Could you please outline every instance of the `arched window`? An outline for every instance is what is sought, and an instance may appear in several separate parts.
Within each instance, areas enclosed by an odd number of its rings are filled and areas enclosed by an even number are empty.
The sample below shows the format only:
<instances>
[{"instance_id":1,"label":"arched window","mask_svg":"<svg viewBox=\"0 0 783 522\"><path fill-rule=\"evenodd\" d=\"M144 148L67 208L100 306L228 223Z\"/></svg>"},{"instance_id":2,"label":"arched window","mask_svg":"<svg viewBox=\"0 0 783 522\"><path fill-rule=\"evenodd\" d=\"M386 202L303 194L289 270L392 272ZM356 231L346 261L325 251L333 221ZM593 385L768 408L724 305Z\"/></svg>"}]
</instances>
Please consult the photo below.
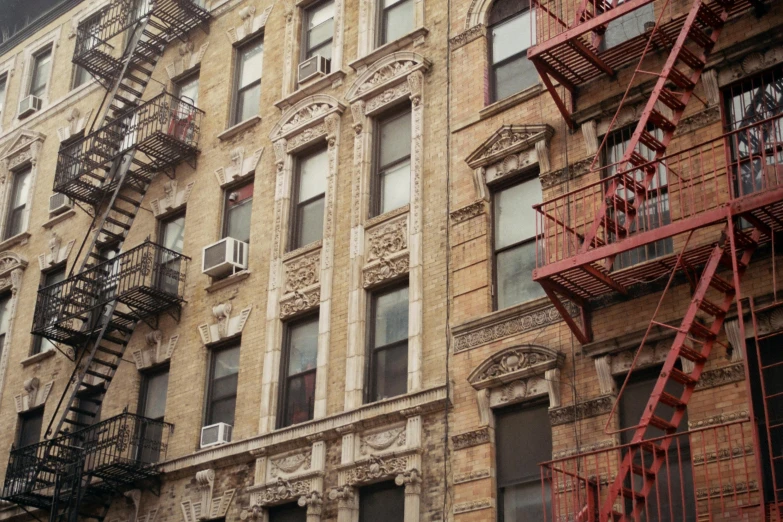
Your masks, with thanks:
<instances>
[{"instance_id":1,"label":"arched window","mask_svg":"<svg viewBox=\"0 0 783 522\"><path fill-rule=\"evenodd\" d=\"M493 5L489 15L490 53L489 59L491 70L490 78L491 102L501 100L535 84L539 80L534 66L527 58L527 49L535 43L535 17L528 0L497 0Z\"/></svg>"}]
</instances>

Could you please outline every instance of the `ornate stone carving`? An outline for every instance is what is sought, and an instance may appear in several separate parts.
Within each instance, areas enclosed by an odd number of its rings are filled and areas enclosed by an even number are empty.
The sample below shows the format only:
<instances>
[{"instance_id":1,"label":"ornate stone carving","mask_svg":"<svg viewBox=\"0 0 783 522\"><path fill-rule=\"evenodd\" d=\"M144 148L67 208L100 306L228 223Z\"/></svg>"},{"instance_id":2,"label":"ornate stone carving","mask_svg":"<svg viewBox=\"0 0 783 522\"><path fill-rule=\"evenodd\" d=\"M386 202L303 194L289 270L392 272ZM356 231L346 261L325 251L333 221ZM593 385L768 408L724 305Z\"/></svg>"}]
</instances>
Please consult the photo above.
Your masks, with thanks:
<instances>
[{"instance_id":1,"label":"ornate stone carving","mask_svg":"<svg viewBox=\"0 0 783 522\"><path fill-rule=\"evenodd\" d=\"M283 112L282 116L270 133L270 138L273 142L283 138L291 139L293 135L324 121L329 114L341 114L346 107L333 97L325 94L317 94L301 100ZM325 125L321 133L325 134L327 130Z\"/></svg>"},{"instance_id":2,"label":"ornate stone carving","mask_svg":"<svg viewBox=\"0 0 783 522\"><path fill-rule=\"evenodd\" d=\"M718 83L722 86L740 79L783 62L783 46L778 45L769 47L762 51L756 51L749 53L729 67L721 68L718 73Z\"/></svg>"},{"instance_id":3,"label":"ornate stone carving","mask_svg":"<svg viewBox=\"0 0 783 522\"><path fill-rule=\"evenodd\" d=\"M178 49L179 58L175 59L169 64L165 68L167 74L169 79L173 80L186 74L196 69L200 64L204 56L209 45L208 41L203 43L198 50L194 52L195 47L192 41L187 41L179 43Z\"/></svg>"},{"instance_id":4,"label":"ornate stone carving","mask_svg":"<svg viewBox=\"0 0 783 522\"><path fill-rule=\"evenodd\" d=\"M406 82L389 88L377 95L367 100L366 104L364 108L366 114L371 114L399 99L410 94L411 90L409 82Z\"/></svg>"},{"instance_id":5,"label":"ornate stone carving","mask_svg":"<svg viewBox=\"0 0 783 522\"><path fill-rule=\"evenodd\" d=\"M405 51L399 51L380 58L359 75L346 94L346 98L352 103L357 99L372 96L379 90L387 89L398 83L406 82L407 76L414 71L420 70L425 71L429 68L429 62L421 56L416 53Z\"/></svg>"},{"instance_id":6,"label":"ornate stone carving","mask_svg":"<svg viewBox=\"0 0 783 522\"><path fill-rule=\"evenodd\" d=\"M544 174L539 177L543 189L548 189L553 187L568 180L577 178L590 172L590 167L594 158L591 156L577 161L566 167Z\"/></svg>"},{"instance_id":7,"label":"ornate stone carving","mask_svg":"<svg viewBox=\"0 0 783 522\"><path fill-rule=\"evenodd\" d=\"M321 258L320 250L310 254L297 258L292 261L285 264L285 293L299 292L303 290L319 283Z\"/></svg>"},{"instance_id":8,"label":"ornate stone carving","mask_svg":"<svg viewBox=\"0 0 783 522\"><path fill-rule=\"evenodd\" d=\"M365 456L369 454L387 451L394 446L397 448L406 446L406 430L404 425L400 427L366 435L360 437L359 450L360 455Z\"/></svg>"},{"instance_id":9,"label":"ornate stone carving","mask_svg":"<svg viewBox=\"0 0 783 522\"><path fill-rule=\"evenodd\" d=\"M758 491L758 483L754 480L748 481L750 482L740 481L735 482L731 481L721 486L717 486L708 488L700 488L696 489L696 501L702 501L706 500L709 498L718 498L729 497L743 493Z\"/></svg>"},{"instance_id":10,"label":"ornate stone carving","mask_svg":"<svg viewBox=\"0 0 783 522\"><path fill-rule=\"evenodd\" d=\"M480 200L466 206L451 212L450 214L452 225L463 222L486 213L486 203L484 200Z\"/></svg>"},{"instance_id":11,"label":"ornate stone carving","mask_svg":"<svg viewBox=\"0 0 783 522\"><path fill-rule=\"evenodd\" d=\"M320 516L323 503L322 494L318 491L312 491L300 497L297 502L300 507L307 507L307 513L308 517L313 516Z\"/></svg>"},{"instance_id":12,"label":"ornate stone carving","mask_svg":"<svg viewBox=\"0 0 783 522\"><path fill-rule=\"evenodd\" d=\"M147 347L142 349L134 350L132 354L135 363L138 370L142 370L165 362L170 360L178 342L179 334L171 335L167 342L163 344L163 333L159 330L155 330L148 333L146 337Z\"/></svg>"},{"instance_id":13,"label":"ornate stone carving","mask_svg":"<svg viewBox=\"0 0 783 522\"><path fill-rule=\"evenodd\" d=\"M23 386L23 393L15 396L15 405L17 413L22 413L41 406L45 404L51 391L53 384L52 380L41 386L40 381L37 377L33 377L24 381Z\"/></svg>"},{"instance_id":14,"label":"ornate stone carving","mask_svg":"<svg viewBox=\"0 0 783 522\"><path fill-rule=\"evenodd\" d=\"M551 426L555 426L573 422L578 419L580 420L608 413L610 412L615 400L614 396L602 396L579 403L576 408L572 405L562 407L554 409L550 409L549 413Z\"/></svg>"},{"instance_id":15,"label":"ornate stone carving","mask_svg":"<svg viewBox=\"0 0 783 522\"><path fill-rule=\"evenodd\" d=\"M544 306L534 310L521 313L487 324L481 324L472 328L468 327L461 328L454 333L454 349L455 353L471 349L500 339L559 322L563 319L553 306ZM565 305L572 315L577 315L578 309L568 301Z\"/></svg>"},{"instance_id":16,"label":"ornate stone carving","mask_svg":"<svg viewBox=\"0 0 783 522\"><path fill-rule=\"evenodd\" d=\"M383 458L376 456L371 456L368 460L347 471L346 476L347 485L353 486L374 481L381 478L395 476L406 471L408 461L408 457L398 457L392 456L387 458Z\"/></svg>"},{"instance_id":17,"label":"ornate stone carving","mask_svg":"<svg viewBox=\"0 0 783 522\"><path fill-rule=\"evenodd\" d=\"M318 139L325 138L327 135L327 130L325 122L321 122L296 134L288 139L286 148L286 152L290 154L295 152L305 146Z\"/></svg>"},{"instance_id":18,"label":"ornate stone carving","mask_svg":"<svg viewBox=\"0 0 783 522\"><path fill-rule=\"evenodd\" d=\"M205 345L219 341L222 339L241 334L252 309L252 305L241 310L238 315L231 316L233 306L229 303L222 303L217 305L213 306L212 312L216 322L213 324L206 324L199 325L199 331L202 341Z\"/></svg>"},{"instance_id":19,"label":"ornate stone carving","mask_svg":"<svg viewBox=\"0 0 783 522\"><path fill-rule=\"evenodd\" d=\"M463 433L452 436L452 443L455 450L459 450L487 443L490 441L489 429L485 427L472 431Z\"/></svg>"},{"instance_id":20,"label":"ornate stone carving","mask_svg":"<svg viewBox=\"0 0 783 522\"><path fill-rule=\"evenodd\" d=\"M454 484L459 484L489 478L491 477L491 472L488 468L486 469L481 469L459 474L454 476Z\"/></svg>"},{"instance_id":21,"label":"ornate stone carving","mask_svg":"<svg viewBox=\"0 0 783 522\"><path fill-rule=\"evenodd\" d=\"M258 499L261 505L277 504L287 500L296 499L306 495L311 492L311 480L300 480L288 481L278 476L276 483L268 486L265 488Z\"/></svg>"},{"instance_id":22,"label":"ornate stone carving","mask_svg":"<svg viewBox=\"0 0 783 522\"><path fill-rule=\"evenodd\" d=\"M245 152L243 147L238 147L230 151L230 163L224 167L221 167L215 170L215 175L220 186L222 187L255 173L263 153L263 147L259 148L249 157L245 157Z\"/></svg>"},{"instance_id":23,"label":"ornate stone carving","mask_svg":"<svg viewBox=\"0 0 783 522\"><path fill-rule=\"evenodd\" d=\"M745 377L744 368L744 364L740 362L729 366L708 370L703 372L695 388L697 390L707 389L731 383L743 381Z\"/></svg>"},{"instance_id":24,"label":"ornate stone carving","mask_svg":"<svg viewBox=\"0 0 783 522\"><path fill-rule=\"evenodd\" d=\"M366 288L403 275L408 273L409 267L409 255L405 255L392 259L380 258L378 263L367 267L363 271L363 286Z\"/></svg>"},{"instance_id":25,"label":"ornate stone carving","mask_svg":"<svg viewBox=\"0 0 783 522\"><path fill-rule=\"evenodd\" d=\"M381 258L388 258L395 254L406 250L408 246L407 239L407 220L399 220L392 223L389 223L373 230L369 231L368 235L367 258L368 263Z\"/></svg>"},{"instance_id":26,"label":"ornate stone carving","mask_svg":"<svg viewBox=\"0 0 783 522\"><path fill-rule=\"evenodd\" d=\"M578 448L571 448L553 453L553 459L559 459L569 457L580 454L588 453L613 447L618 443L613 439L608 439L606 440L597 442L592 444L581 446Z\"/></svg>"},{"instance_id":27,"label":"ornate stone carving","mask_svg":"<svg viewBox=\"0 0 783 522\"><path fill-rule=\"evenodd\" d=\"M306 292L301 292L297 291L281 299L280 304L280 318L287 318L291 316L316 307L320 302L320 288L316 288Z\"/></svg>"},{"instance_id":28,"label":"ornate stone carving","mask_svg":"<svg viewBox=\"0 0 783 522\"><path fill-rule=\"evenodd\" d=\"M549 387L547 379L541 376L532 376L525 379L521 379L496 386L490 389L489 404L492 407L502 406L529 398L536 397L549 393ZM550 407L555 407L556 403L553 404L550 398ZM559 401L559 392L557 396Z\"/></svg>"},{"instance_id":29,"label":"ornate stone carving","mask_svg":"<svg viewBox=\"0 0 783 522\"><path fill-rule=\"evenodd\" d=\"M268 459L271 467L270 474L271 478L278 478L281 472L285 474L291 474L300 470L304 471L310 468L312 456L312 451L309 450L302 453L298 453L274 459Z\"/></svg>"},{"instance_id":30,"label":"ornate stone carving","mask_svg":"<svg viewBox=\"0 0 783 522\"><path fill-rule=\"evenodd\" d=\"M736 411L738 412L723 413L712 416L705 419L695 420L689 420L688 427L690 430L709 427L736 421L749 420L749 410Z\"/></svg>"},{"instance_id":31,"label":"ornate stone carving","mask_svg":"<svg viewBox=\"0 0 783 522\"><path fill-rule=\"evenodd\" d=\"M480 510L489 509L493 507L493 500L489 498L485 498L483 499L460 503L454 505L454 514L459 514L471 512Z\"/></svg>"},{"instance_id":32,"label":"ornate stone carving","mask_svg":"<svg viewBox=\"0 0 783 522\"><path fill-rule=\"evenodd\" d=\"M534 125L504 125L499 129L466 158L466 161L471 168L478 168L495 162L510 154L518 152L533 147L537 141L548 141L554 133L554 129L547 124L538 124Z\"/></svg>"},{"instance_id":33,"label":"ornate stone carving","mask_svg":"<svg viewBox=\"0 0 783 522\"><path fill-rule=\"evenodd\" d=\"M468 380L473 387L480 388L486 387L491 384L498 384L515 380L527 375L543 375L544 371L562 364L565 355L543 346L528 345L507 348L493 355L482 363L469 375Z\"/></svg>"},{"instance_id":34,"label":"ornate stone carving","mask_svg":"<svg viewBox=\"0 0 783 522\"><path fill-rule=\"evenodd\" d=\"M730 448L721 448L717 451L698 452L692 456L692 461L695 466L699 465L710 464L720 461L741 458L754 454L753 443L747 443L743 446L739 446L735 445Z\"/></svg>"},{"instance_id":35,"label":"ornate stone carving","mask_svg":"<svg viewBox=\"0 0 783 522\"><path fill-rule=\"evenodd\" d=\"M22 129L17 137L9 146L5 148L0 158L0 162L4 163L7 169L12 169L28 161L35 165L43 143L47 137L43 134L25 129Z\"/></svg>"},{"instance_id":36,"label":"ornate stone carving","mask_svg":"<svg viewBox=\"0 0 783 522\"><path fill-rule=\"evenodd\" d=\"M220 497L214 497L214 481L215 475L213 469L209 469L197 472L195 479L195 487L193 491L196 500L189 498L182 501L181 505L183 516L185 522L195 522L225 517L236 490L232 489L226 489Z\"/></svg>"},{"instance_id":37,"label":"ornate stone carving","mask_svg":"<svg viewBox=\"0 0 783 522\"><path fill-rule=\"evenodd\" d=\"M183 189L178 189L178 181L175 179L166 181L163 185L163 196L155 199L151 200L150 205L153 214L156 218L162 215L184 207L187 203L194 187L195 181L188 183Z\"/></svg>"},{"instance_id":38,"label":"ornate stone carving","mask_svg":"<svg viewBox=\"0 0 783 522\"><path fill-rule=\"evenodd\" d=\"M59 141L62 142L83 132L92 114L92 108L83 115L82 115L78 108L73 107L69 113L67 119L67 123L65 126L58 128L57 132Z\"/></svg>"},{"instance_id":39,"label":"ornate stone carving","mask_svg":"<svg viewBox=\"0 0 783 522\"><path fill-rule=\"evenodd\" d=\"M454 51L471 42L482 37L486 36L486 26L483 24L478 24L449 39L451 50Z\"/></svg>"},{"instance_id":40,"label":"ornate stone carving","mask_svg":"<svg viewBox=\"0 0 783 522\"><path fill-rule=\"evenodd\" d=\"M226 31L226 35L232 46L262 31L274 4L267 7L261 14L255 16L256 10L255 6L249 5L239 9L238 13L241 23L237 26L231 28Z\"/></svg>"}]
</instances>

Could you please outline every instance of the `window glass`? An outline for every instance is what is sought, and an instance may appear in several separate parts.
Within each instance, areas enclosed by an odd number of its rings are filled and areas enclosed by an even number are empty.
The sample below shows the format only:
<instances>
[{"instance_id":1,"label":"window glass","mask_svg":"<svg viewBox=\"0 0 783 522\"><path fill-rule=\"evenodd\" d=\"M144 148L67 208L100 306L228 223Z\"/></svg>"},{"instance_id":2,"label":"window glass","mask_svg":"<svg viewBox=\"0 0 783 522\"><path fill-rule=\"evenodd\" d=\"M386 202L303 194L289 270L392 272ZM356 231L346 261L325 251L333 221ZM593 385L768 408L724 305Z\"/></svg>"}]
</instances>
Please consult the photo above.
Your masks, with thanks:
<instances>
[{"instance_id":1,"label":"window glass","mask_svg":"<svg viewBox=\"0 0 783 522\"><path fill-rule=\"evenodd\" d=\"M45 94L48 80L50 75L52 52L51 51L51 46L45 50L35 55L34 60L29 94L34 96L41 97Z\"/></svg>"},{"instance_id":2,"label":"window glass","mask_svg":"<svg viewBox=\"0 0 783 522\"><path fill-rule=\"evenodd\" d=\"M376 213L381 214L401 207L409 203L410 197L410 162L411 140L411 114L409 109L401 113L380 121L378 136L378 174L376 200Z\"/></svg>"},{"instance_id":3,"label":"window glass","mask_svg":"<svg viewBox=\"0 0 783 522\"><path fill-rule=\"evenodd\" d=\"M43 408L37 408L37 409L20 414L19 418L20 422L19 432L18 436L17 447L23 447L40 442L43 420Z\"/></svg>"},{"instance_id":4,"label":"window glass","mask_svg":"<svg viewBox=\"0 0 783 522\"><path fill-rule=\"evenodd\" d=\"M160 241L161 245L168 249L178 253L182 252L184 241L184 236L185 216L181 215L174 218L167 220L161 222Z\"/></svg>"},{"instance_id":5,"label":"window glass","mask_svg":"<svg viewBox=\"0 0 783 522\"><path fill-rule=\"evenodd\" d=\"M7 86L7 74L3 74L0 78L0 115L2 115L4 109L6 96Z\"/></svg>"},{"instance_id":6,"label":"window glass","mask_svg":"<svg viewBox=\"0 0 783 522\"><path fill-rule=\"evenodd\" d=\"M164 371L143 377L142 402L143 406L140 414L144 417L156 420L163 420L166 410L167 390L169 378L169 371Z\"/></svg>"},{"instance_id":7,"label":"window glass","mask_svg":"<svg viewBox=\"0 0 783 522\"><path fill-rule=\"evenodd\" d=\"M9 204L5 234L5 238L9 238L18 235L26 230L27 220L27 211L26 207L29 195L31 172L29 167L14 174L11 202L10 200Z\"/></svg>"},{"instance_id":8,"label":"window glass","mask_svg":"<svg viewBox=\"0 0 783 522\"><path fill-rule=\"evenodd\" d=\"M408 286L378 293L372 297L372 330L369 384L369 398L371 402L403 394L407 392Z\"/></svg>"},{"instance_id":9,"label":"window glass","mask_svg":"<svg viewBox=\"0 0 783 522\"><path fill-rule=\"evenodd\" d=\"M532 207L542 201L542 190L538 177L510 187L497 193L495 199L495 238L496 248L501 248L535 236L535 211Z\"/></svg>"},{"instance_id":10,"label":"window glass","mask_svg":"<svg viewBox=\"0 0 783 522\"><path fill-rule=\"evenodd\" d=\"M297 195L292 223L294 227L291 249L295 249L321 239L323 235L323 227L326 181L328 172L328 158L326 149L322 149L314 153L298 159L297 164Z\"/></svg>"},{"instance_id":11,"label":"window glass","mask_svg":"<svg viewBox=\"0 0 783 522\"><path fill-rule=\"evenodd\" d=\"M552 436L547 403L532 406L514 407L497 410L495 422L497 481L498 491L498 519L503 522L511 522L527 520L544 520L539 464L552 459ZM550 495L547 491L544 498L548 499ZM525 434L524 439L520 437L521 432ZM531 425L538 428L531 430Z\"/></svg>"},{"instance_id":12,"label":"window glass","mask_svg":"<svg viewBox=\"0 0 783 522\"><path fill-rule=\"evenodd\" d=\"M177 91L178 97L188 103L190 103L195 106L198 106L199 74L194 74L180 81L177 86L178 87Z\"/></svg>"},{"instance_id":13,"label":"window glass","mask_svg":"<svg viewBox=\"0 0 783 522\"><path fill-rule=\"evenodd\" d=\"M496 256L497 288L497 297L498 309L502 309L543 296L544 292L541 286L532 279L532 272L535 268L535 241L532 241L498 252Z\"/></svg>"},{"instance_id":14,"label":"window glass","mask_svg":"<svg viewBox=\"0 0 783 522\"><path fill-rule=\"evenodd\" d=\"M411 111L405 111L405 112L386 120L382 121L380 128L380 150L379 159L382 166L387 165L406 157L409 157L411 148Z\"/></svg>"},{"instance_id":15,"label":"window glass","mask_svg":"<svg viewBox=\"0 0 783 522\"><path fill-rule=\"evenodd\" d=\"M233 123L238 123L246 120L259 113L260 101L260 87L263 65L263 41L257 40L246 45L238 51L237 80L237 95L236 106Z\"/></svg>"},{"instance_id":16,"label":"window glass","mask_svg":"<svg viewBox=\"0 0 783 522\"><path fill-rule=\"evenodd\" d=\"M328 169L328 157L326 149L322 149L315 153L301 158L300 163L300 173L299 202L305 201L325 192Z\"/></svg>"},{"instance_id":17,"label":"window glass","mask_svg":"<svg viewBox=\"0 0 783 522\"><path fill-rule=\"evenodd\" d=\"M359 491L359 522L403 522L404 516L404 508L405 500L404 487L398 486L392 481L385 481L373 485L362 487Z\"/></svg>"},{"instance_id":18,"label":"window glass","mask_svg":"<svg viewBox=\"0 0 783 522\"><path fill-rule=\"evenodd\" d=\"M648 25L654 25L655 21L654 4L648 3L610 22L607 27L602 44L602 48L609 48L645 33ZM625 0L617 0L618 7Z\"/></svg>"},{"instance_id":19,"label":"window glass","mask_svg":"<svg viewBox=\"0 0 783 522\"><path fill-rule=\"evenodd\" d=\"M231 237L249 243L250 239L250 231L252 207L253 189L254 184L251 182L235 189L228 190L226 193L226 202L224 224L224 237Z\"/></svg>"},{"instance_id":20,"label":"window glass","mask_svg":"<svg viewBox=\"0 0 783 522\"><path fill-rule=\"evenodd\" d=\"M380 45L397 40L399 38L413 31L415 15L414 8L414 0L382 0L382 5Z\"/></svg>"},{"instance_id":21,"label":"window glass","mask_svg":"<svg viewBox=\"0 0 783 522\"><path fill-rule=\"evenodd\" d=\"M233 347L213 352L210 385L209 401L206 424L210 425L221 422L233 425L235 412L239 365L239 346Z\"/></svg>"},{"instance_id":22,"label":"window glass","mask_svg":"<svg viewBox=\"0 0 783 522\"><path fill-rule=\"evenodd\" d=\"M377 296L376 301L375 334L375 347L393 343L408 338L408 287L397 290Z\"/></svg>"},{"instance_id":23,"label":"window glass","mask_svg":"<svg viewBox=\"0 0 783 522\"><path fill-rule=\"evenodd\" d=\"M306 35L305 58L309 58L317 54L330 59L332 54L331 45L333 39L334 5L333 0L330 0L325 2L319 3L307 9L306 14Z\"/></svg>"},{"instance_id":24,"label":"window glass","mask_svg":"<svg viewBox=\"0 0 783 522\"><path fill-rule=\"evenodd\" d=\"M10 294L7 293L0 296L0 356L2 356L3 352L5 338L8 331L10 310Z\"/></svg>"},{"instance_id":25,"label":"window glass","mask_svg":"<svg viewBox=\"0 0 783 522\"><path fill-rule=\"evenodd\" d=\"M527 58L526 50L535 43L535 17L529 7L529 2L509 0L500 0L495 3L490 14L490 34L491 44L490 48L492 76L491 80L492 92L492 101L500 100L512 95L536 83L538 79L537 71L533 65Z\"/></svg>"},{"instance_id":26,"label":"window glass","mask_svg":"<svg viewBox=\"0 0 783 522\"><path fill-rule=\"evenodd\" d=\"M66 276L66 268L64 265L54 269L50 270L44 273L41 283L41 288L49 287L65 280ZM35 336L31 355L56 349L55 343L41 336ZM53 317L49 320L55 321L57 317ZM53 296L58 294L49 294Z\"/></svg>"},{"instance_id":27,"label":"window glass","mask_svg":"<svg viewBox=\"0 0 783 522\"><path fill-rule=\"evenodd\" d=\"M289 325L287 329L286 363L287 367L284 372L282 400L284 413L281 427L307 421L313 418L317 359L318 329L318 317L316 316Z\"/></svg>"}]
</instances>

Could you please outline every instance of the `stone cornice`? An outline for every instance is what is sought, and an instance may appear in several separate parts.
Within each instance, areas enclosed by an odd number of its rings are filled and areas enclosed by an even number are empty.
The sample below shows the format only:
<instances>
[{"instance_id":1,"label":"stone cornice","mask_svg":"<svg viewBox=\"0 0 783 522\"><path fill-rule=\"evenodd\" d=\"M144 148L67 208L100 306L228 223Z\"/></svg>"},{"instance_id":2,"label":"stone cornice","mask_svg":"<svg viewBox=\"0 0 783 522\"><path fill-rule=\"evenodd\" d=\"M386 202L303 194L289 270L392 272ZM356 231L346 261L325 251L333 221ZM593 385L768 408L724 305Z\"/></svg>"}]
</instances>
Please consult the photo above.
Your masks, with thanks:
<instances>
[{"instance_id":1,"label":"stone cornice","mask_svg":"<svg viewBox=\"0 0 783 522\"><path fill-rule=\"evenodd\" d=\"M547 142L554 135L554 129L547 124L527 124L523 125L505 125L500 128L466 158L466 162L473 170L499 161L508 155L533 147L536 142L542 141Z\"/></svg>"},{"instance_id":2,"label":"stone cornice","mask_svg":"<svg viewBox=\"0 0 783 522\"><path fill-rule=\"evenodd\" d=\"M476 390L498 386L535 375L542 375L548 370L562 367L566 355L546 347L533 345L521 345L507 348L493 354L472 371L467 380Z\"/></svg>"}]
</instances>

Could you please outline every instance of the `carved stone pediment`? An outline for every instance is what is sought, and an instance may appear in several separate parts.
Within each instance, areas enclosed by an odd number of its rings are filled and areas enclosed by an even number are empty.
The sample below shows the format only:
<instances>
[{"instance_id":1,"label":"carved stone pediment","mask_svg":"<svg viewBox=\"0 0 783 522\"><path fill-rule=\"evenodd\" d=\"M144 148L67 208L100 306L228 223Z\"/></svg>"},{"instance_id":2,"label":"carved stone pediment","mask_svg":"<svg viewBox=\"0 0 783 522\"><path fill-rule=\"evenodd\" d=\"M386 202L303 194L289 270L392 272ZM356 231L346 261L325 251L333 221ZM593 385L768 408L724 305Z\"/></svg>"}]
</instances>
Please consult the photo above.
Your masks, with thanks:
<instances>
[{"instance_id":1,"label":"carved stone pediment","mask_svg":"<svg viewBox=\"0 0 783 522\"><path fill-rule=\"evenodd\" d=\"M232 303L222 303L217 305L213 306L212 310L215 321L212 325L207 323L199 325L199 331L202 341L205 345L217 342L223 339L235 336L241 334L252 309L252 305L242 309L238 314L231 316L233 308Z\"/></svg>"},{"instance_id":2,"label":"carved stone pediment","mask_svg":"<svg viewBox=\"0 0 783 522\"><path fill-rule=\"evenodd\" d=\"M179 334L170 336L166 342L163 342L163 333L159 330L155 330L148 333L145 338L147 347L131 352L138 371L160 364L164 363L170 360L179 338Z\"/></svg>"},{"instance_id":3,"label":"carved stone pediment","mask_svg":"<svg viewBox=\"0 0 783 522\"><path fill-rule=\"evenodd\" d=\"M361 74L356 79L346 94L346 99L352 104L359 100L367 100L399 84L407 82L408 76L417 71L426 72L431 65L429 61L417 53L405 51L399 51L383 57L371 65Z\"/></svg>"},{"instance_id":4,"label":"carved stone pediment","mask_svg":"<svg viewBox=\"0 0 783 522\"><path fill-rule=\"evenodd\" d=\"M547 143L554 133L554 129L546 124L531 124L529 125L504 125L499 129L466 158L467 164L474 169L491 165L503 161L509 162L513 161L513 155L532 148L539 142Z\"/></svg>"},{"instance_id":5,"label":"carved stone pediment","mask_svg":"<svg viewBox=\"0 0 783 522\"><path fill-rule=\"evenodd\" d=\"M166 181L163 185L163 193L162 197L151 200L150 204L153 214L156 218L167 213L180 209L186 205L194 187L195 181L189 183L183 187L179 187L179 182L175 179Z\"/></svg>"},{"instance_id":6,"label":"carved stone pediment","mask_svg":"<svg viewBox=\"0 0 783 522\"><path fill-rule=\"evenodd\" d=\"M196 522L217 519L225 517L236 490L234 489L227 489L219 496L214 496L214 483L215 475L214 470L209 469L196 472L195 482L196 484L191 497L186 499L181 502L181 506L183 514L184 522Z\"/></svg>"},{"instance_id":7,"label":"carved stone pediment","mask_svg":"<svg viewBox=\"0 0 783 522\"><path fill-rule=\"evenodd\" d=\"M67 125L66 125L57 129L58 139L62 142L83 133L92 114L92 108L84 114L81 113L78 108L74 107L69 113L67 119Z\"/></svg>"},{"instance_id":8,"label":"carved stone pediment","mask_svg":"<svg viewBox=\"0 0 783 522\"><path fill-rule=\"evenodd\" d=\"M53 266L66 262L72 250L76 240L70 240L67 244L63 244L60 236L53 232L48 242L48 249L46 253L39 254L38 259L39 268L43 271Z\"/></svg>"},{"instance_id":9,"label":"carved stone pediment","mask_svg":"<svg viewBox=\"0 0 783 522\"><path fill-rule=\"evenodd\" d=\"M326 122L326 118L331 114L340 114L347 108L333 97L325 94L316 94L300 101L286 110L270 133L270 138L274 143L283 138L287 139L319 124ZM328 129L324 128L323 133L328 133Z\"/></svg>"},{"instance_id":10,"label":"carved stone pediment","mask_svg":"<svg viewBox=\"0 0 783 522\"><path fill-rule=\"evenodd\" d=\"M504 385L535 375L543 375L546 371L561 367L565 358L564 354L552 349L541 346L531 345L525 345L506 348L492 355L471 372L467 381L477 390Z\"/></svg>"},{"instance_id":11,"label":"carved stone pediment","mask_svg":"<svg viewBox=\"0 0 783 522\"><path fill-rule=\"evenodd\" d=\"M270 14L274 4L272 4L256 16L256 7L252 5L246 6L238 10L240 24L229 29L226 32L227 37L231 44L234 45L259 33L262 31Z\"/></svg>"},{"instance_id":12,"label":"carved stone pediment","mask_svg":"<svg viewBox=\"0 0 783 522\"><path fill-rule=\"evenodd\" d=\"M230 151L230 163L224 167L216 169L215 174L219 184L222 187L226 185L248 176L255 172L264 151L263 147L258 149L250 156L245 156L245 151L243 147L238 147Z\"/></svg>"},{"instance_id":13,"label":"carved stone pediment","mask_svg":"<svg viewBox=\"0 0 783 522\"><path fill-rule=\"evenodd\" d=\"M42 386L37 376L24 381L24 392L15 396L15 405L17 413L22 413L41 406L45 404L48 398L54 383L51 380Z\"/></svg>"},{"instance_id":14,"label":"carved stone pediment","mask_svg":"<svg viewBox=\"0 0 783 522\"><path fill-rule=\"evenodd\" d=\"M23 270L27 267L28 263L24 258L12 252L7 251L0 253L0 292L9 289L13 291L17 291L21 283Z\"/></svg>"},{"instance_id":15,"label":"carved stone pediment","mask_svg":"<svg viewBox=\"0 0 783 522\"><path fill-rule=\"evenodd\" d=\"M16 138L4 151L0 157L0 161L3 162L7 169L12 169L26 162L35 163L40 152L43 142L47 138L44 134L26 129L22 129Z\"/></svg>"},{"instance_id":16,"label":"carved stone pediment","mask_svg":"<svg viewBox=\"0 0 783 522\"><path fill-rule=\"evenodd\" d=\"M208 41L204 43L196 50L192 41L186 41L179 44L178 49L179 58L167 65L165 69L168 76L172 80L189 73L199 67L205 53L209 45Z\"/></svg>"}]
</instances>

